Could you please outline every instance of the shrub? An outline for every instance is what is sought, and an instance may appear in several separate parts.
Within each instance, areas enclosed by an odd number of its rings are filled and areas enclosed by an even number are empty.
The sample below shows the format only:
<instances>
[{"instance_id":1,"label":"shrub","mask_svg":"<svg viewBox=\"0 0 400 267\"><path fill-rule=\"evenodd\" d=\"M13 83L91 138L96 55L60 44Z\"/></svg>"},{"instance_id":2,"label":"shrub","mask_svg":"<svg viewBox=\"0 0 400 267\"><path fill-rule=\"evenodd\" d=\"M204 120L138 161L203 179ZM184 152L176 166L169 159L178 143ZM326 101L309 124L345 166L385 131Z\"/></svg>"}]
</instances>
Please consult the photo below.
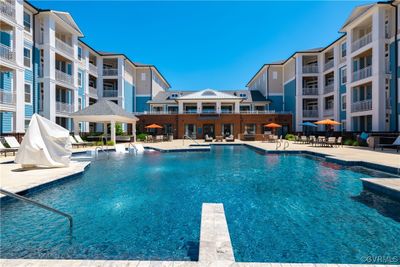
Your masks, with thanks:
<instances>
[{"instance_id":1,"label":"shrub","mask_svg":"<svg viewBox=\"0 0 400 267\"><path fill-rule=\"evenodd\" d=\"M351 144L354 146L359 146L360 145L358 141L355 141Z\"/></svg>"},{"instance_id":2,"label":"shrub","mask_svg":"<svg viewBox=\"0 0 400 267\"><path fill-rule=\"evenodd\" d=\"M136 138L138 139L136 140L143 141L144 141L148 135L149 134L141 133L139 134L138 134Z\"/></svg>"},{"instance_id":3,"label":"shrub","mask_svg":"<svg viewBox=\"0 0 400 267\"><path fill-rule=\"evenodd\" d=\"M107 141L106 145L111 146L113 146L115 144L114 141L110 141L112 140L108 141Z\"/></svg>"},{"instance_id":4,"label":"shrub","mask_svg":"<svg viewBox=\"0 0 400 267\"><path fill-rule=\"evenodd\" d=\"M295 140L295 136L292 134L287 134L285 137L286 140L293 141Z\"/></svg>"},{"instance_id":5,"label":"shrub","mask_svg":"<svg viewBox=\"0 0 400 267\"><path fill-rule=\"evenodd\" d=\"M115 125L116 134L117 136L121 136L124 135L123 128L122 129L122 124L118 123Z\"/></svg>"},{"instance_id":6,"label":"shrub","mask_svg":"<svg viewBox=\"0 0 400 267\"><path fill-rule=\"evenodd\" d=\"M350 146L353 145L354 140L350 139L346 139L343 144L346 145Z\"/></svg>"}]
</instances>

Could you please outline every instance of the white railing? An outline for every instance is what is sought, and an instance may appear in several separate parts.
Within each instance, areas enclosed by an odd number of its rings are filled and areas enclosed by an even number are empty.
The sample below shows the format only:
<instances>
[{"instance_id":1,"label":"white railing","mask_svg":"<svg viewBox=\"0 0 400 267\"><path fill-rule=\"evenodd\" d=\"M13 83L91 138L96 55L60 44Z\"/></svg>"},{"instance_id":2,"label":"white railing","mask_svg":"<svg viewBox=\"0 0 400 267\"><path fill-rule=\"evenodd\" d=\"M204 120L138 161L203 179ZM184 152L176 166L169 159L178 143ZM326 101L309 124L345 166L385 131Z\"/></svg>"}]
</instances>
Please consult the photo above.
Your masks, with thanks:
<instances>
[{"instance_id":1,"label":"white railing","mask_svg":"<svg viewBox=\"0 0 400 267\"><path fill-rule=\"evenodd\" d=\"M0 3L0 12L1 14L6 16L12 19L13 20L15 20L15 6L12 4L6 1L1 0Z\"/></svg>"},{"instance_id":2,"label":"white railing","mask_svg":"<svg viewBox=\"0 0 400 267\"><path fill-rule=\"evenodd\" d=\"M367 45L372 42L372 34L371 32L356 40L352 43L352 52L353 52Z\"/></svg>"},{"instance_id":3,"label":"white railing","mask_svg":"<svg viewBox=\"0 0 400 267\"><path fill-rule=\"evenodd\" d=\"M334 91L334 85L332 82L331 84L325 85L324 90L324 94L330 93Z\"/></svg>"},{"instance_id":4,"label":"white railing","mask_svg":"<svg viewBox=\"0 0 400 267\"><path fill-rule=\"evenodd\" d=\"M324 68L324 70L327 70L333 67L334 65L334 60L332 59L330 60L329 61L325 63Z\"/></svg>"},{"instance_id":5,"label":"white railing","mask_svg":"<svg viewBox=\"0 0 400 267\"><path fill-rule=\"evenodd\" d=\"M72 46L57 38L55 38L55 47L60 50L70 55L74 55L74 50Z\"/></svg>"},{"instance_id":6,"label":"white railing","mask_svg":"<svg viewBox=\"0 0 400 267\"><path fill-rule=\"evenodd\" d=\"M369 66L364 68L353 72L353 82L366 78L372 76L372 66Z\"/></svg>"},{"instance_id":7,"label":"white railing","mask_svg":"<svg viewBox=\"0 0 400 267\"><path fill-rule=\"evenodd\" d=\"M57 81L59 81L73 85L73 76L64 72L63 72L59 70L55 70L55 77Z\"/></svg>"},{"instance_id":8,"label":"white railing","mask_svg":"<svg viewBox=\"0 0 400 267\"><path fill-rule=\"evenodd\" d=\"M13 91L7 91L3 89L0 89L0 103L2 104L15 105L15 92Z\"/></svg>"},{"instance_id":9,"label":"white railing","mask_svg":"<svg viewBox=\"0 0 400 267\"><path fill-rule=\"evenodd\" d=\"M352 103L352 112L358 112L372 110L372 101L373 100L369 99L367 100L366 100L355 102Z\"/></svg>"},{"instance_id":10,"label":"white railing","mask_svg":"<svg viewBox=\"0 0 400 267\"><path fill-rule=\"evenodd\" d=\"M59 102L57 100L56 105L56 112L63 113L70 113L74 112L74 105L69 103Z\"/></svg>"},{"instance_id":11,"label":"white railing","mask_svg":"<svg viewBox=\"0 0 400 267\"><path fill-rule=\"evenodd\" d=\"M97 70L98 72L97 66L96 66L91 63L89 63L89 71L90 71L97 74Z\"/></svg>"},{"instance_id":12,"label":"white railing","mask_svg":"<svg viewBox=\"0 0 400 267\"><path fill-rule=\"evenodd\" d=\"M327 108L329 109L324 109L323 112L324 117L325 116L329 116L333 115L334 111L333 112L333 108Z\"/></svg>"},{"instance_id":13,"label":"white railing","mask_svg":"<svg viewBox=\"0 0 400 267\"><path fill-rule=\"evenodd\" d=\"M118 69L105 68L104 70L103 68L103 76L117 76L118 74Z\"/></svg>"},{"instance_id":14,"label":"white railing","mask_svg":"<svg viewBox=\"0 0 400 267\"><path fill-rule=\"evenodd\" d=\"M11 47L1 44L0 45L0 57L5 60L11 61L15 61L15 52L11 50Z\"/></svg>"},{"instance_id":15,"label":"white railing","mask_svg":"<svg viewBox=\"0 0 400 267\"><path fill-rule=\"evenodd\" d=\"M202 110L201 113L204 114L214 114L218 112L214 109L214 110L209 109L211 110Z\"/></svg>"},{"instance_id":16,"label":"white railing","mask_svg":"<svg viewBox=\"0 0 400 267\"><path fill-rule=\"evenodd\" d=\"M318 95L318 88L306 87L304 88L303 89L303 95Z\"/></svg>"},{"instance_id":17,"label":"white railing","mask_svg":"<svg viewBox=\"0 0 400 267\"><path fill-rule=\"evenodd\" d=\"M202 112L203 113L198 113L197 110L193 110L195 111L185 111L181 112L175 111L151 111L139 112L133 113L136 115L162 115L181 114L205 114ZM217 114L223 114L221 115L228 114L276 114L290 114L290 112L277 112L274 110L265 110L263 111L237 111L239 112L232 111L227 113L222 111L219 113L214 113Z\"/></svg>"},{"instance_id":18,"label":"white railing","mask_svg":"<svg viewBox=\"0 0 400 267\"><path fill-rule=\"evenodd\" d=\"M312 117L312 118L320 116L318 114L318 110L316 109L312 110L303 110L303 117L308 117L308 118Z\"/></svg>"},{"instance_id":19,"label":"white railing","mask_svg":"<svg viewBox=\"0 0 400 267\"><path fill-rule=\"evenodd\" d=\"M103 97L118 97L118 90L116 89L104 89L103 92Z\"/></svg>"},{"instance_id":20,"label":"white railing","mask_svg":"<svg viewBox=\"0 0 400 267\"><path fill-rule=\"evenodd\" d=\"M318 71L318 65L313 64L311 65L304 65L302 69L303 69L303 73L318 73L319 69Z\"/></svg>"},{"instance_id":21,"label":"white railing","mask_svg":"<svg viewBox=\"0 0 400 267\"><path fill-rule=\"evenodd\" d=\"M89 86L89 95L92 96L96 96L97 98L97 89L93 87Z\"/></svg>"}]
</instances>

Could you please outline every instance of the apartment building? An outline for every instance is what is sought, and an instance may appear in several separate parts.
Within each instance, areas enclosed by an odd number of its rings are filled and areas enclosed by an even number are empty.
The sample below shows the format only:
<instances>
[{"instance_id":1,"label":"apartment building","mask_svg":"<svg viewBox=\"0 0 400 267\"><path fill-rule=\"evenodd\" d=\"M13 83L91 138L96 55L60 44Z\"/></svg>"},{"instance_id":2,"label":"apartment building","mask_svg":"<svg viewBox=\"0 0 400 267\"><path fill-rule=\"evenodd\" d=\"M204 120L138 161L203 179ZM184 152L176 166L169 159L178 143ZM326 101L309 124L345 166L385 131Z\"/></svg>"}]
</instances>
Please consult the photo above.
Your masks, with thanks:
<instances>
[{"instance_id":1,"label":"apartment building","mask_svg":"<svg viewBox=\"0 0 400 267\"><path fill-rule=\"evenodd\" d=\"M335 130L360 131L399 131L400 117L400 104L398 80L398 41L399 25L396 21L399 1L383 2L356 7L340 29L342 36L326 47L295 52L288 59L281 61L264 65L253 77L246 86L251 90L259 90L272 102L268 106L277 111L284 111L293 113L293 128L299 131L303 131L301 123L312 122L323 119L333 119L343 124Z\"/></svg>"},{"instance_id":2,"label":"apartment building","mask_svg":"<svg viewBox=\"0 0 400 267\"><path fill-rule=\"evenodd\" d=\"M23 133L28 125L33 113L38 113L72 131L77 126L83 132L102 130L102 125L83 123L79 125L73 125L70 114L96 102L100 98L105 98L115 102L126 110L132 112L141 112L148 109L147 101L161 90L166 90L171 86L154 65L144 64L134 62L125 55L120 53L98 52L81 39L83 34L79 27L69 13L59 11L38 9L26 1L18 0L1 0L0 5L0 60L0 133Z\"/></svg>"}]
</instances>

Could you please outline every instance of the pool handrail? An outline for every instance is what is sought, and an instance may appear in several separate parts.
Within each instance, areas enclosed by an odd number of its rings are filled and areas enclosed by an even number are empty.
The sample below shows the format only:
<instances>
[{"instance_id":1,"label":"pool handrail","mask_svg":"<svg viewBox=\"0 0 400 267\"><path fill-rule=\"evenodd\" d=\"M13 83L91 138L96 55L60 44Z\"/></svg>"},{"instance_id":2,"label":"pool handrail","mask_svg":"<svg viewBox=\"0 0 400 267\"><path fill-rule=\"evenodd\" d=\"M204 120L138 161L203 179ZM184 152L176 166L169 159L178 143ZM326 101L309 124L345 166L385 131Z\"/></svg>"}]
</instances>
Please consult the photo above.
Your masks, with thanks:
<instances>
[{"instance_id":1,"label":"pool handrail","mask_svg":"<svg viewBox=\"0 0 400 267\"><path fill-rule=\"evenodd\" d=\"M109 152L108 150L106 151L103 146L97 146L95 149L95 155L97 159L98 155L98 150L100 150L107 154L107 158L109 158Z\"/></svg>"},{"instance_id":2,"label":"pool handrail","mask_svg":"<svg viewBox=\"0 0 400 267\"><path fill-rule=\"evenodd\" d=\"M183 137L183 144L184 146L184 142L185 138L192 140L193 142L199 145L199 143L195 140L190 137L191 136L185 135Z\"/></svg>"},{"instance_id":3,"label":"pool handrail","mask_svg":"<svg viewBox=\"0 0 400 267\"><path fill-rule=\"evenodd\" d=\"M25 197L8 191L1 188L0 189L0 193L1 193L10 197L26 202L34 205L47 210L65 217L69 220L70 228L72 228L73 224L73 220L72 216L63 212L53 208L45 205L38 202Z\"/></svg>"}]
</instances>

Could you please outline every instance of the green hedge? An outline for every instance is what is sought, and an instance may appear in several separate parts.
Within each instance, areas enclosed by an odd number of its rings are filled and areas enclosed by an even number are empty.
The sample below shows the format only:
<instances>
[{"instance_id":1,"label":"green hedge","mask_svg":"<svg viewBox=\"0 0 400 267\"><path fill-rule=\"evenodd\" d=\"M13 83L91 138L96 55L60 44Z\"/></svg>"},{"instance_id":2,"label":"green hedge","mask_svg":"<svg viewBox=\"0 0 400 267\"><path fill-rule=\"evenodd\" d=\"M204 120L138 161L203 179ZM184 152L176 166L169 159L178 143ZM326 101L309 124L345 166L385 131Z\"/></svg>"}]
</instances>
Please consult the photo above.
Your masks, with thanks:
<instances>
[{"instance_id":1,"label":"green hedge","mask_svg":"<svg viewBox=\"0 0 400 267\"><path fill-rule=\"evenodd\" d=\"M292 134L287 134L285 137L286 140L293 141L295 140L295 136Z\"/></svg>"}]
</instances>

